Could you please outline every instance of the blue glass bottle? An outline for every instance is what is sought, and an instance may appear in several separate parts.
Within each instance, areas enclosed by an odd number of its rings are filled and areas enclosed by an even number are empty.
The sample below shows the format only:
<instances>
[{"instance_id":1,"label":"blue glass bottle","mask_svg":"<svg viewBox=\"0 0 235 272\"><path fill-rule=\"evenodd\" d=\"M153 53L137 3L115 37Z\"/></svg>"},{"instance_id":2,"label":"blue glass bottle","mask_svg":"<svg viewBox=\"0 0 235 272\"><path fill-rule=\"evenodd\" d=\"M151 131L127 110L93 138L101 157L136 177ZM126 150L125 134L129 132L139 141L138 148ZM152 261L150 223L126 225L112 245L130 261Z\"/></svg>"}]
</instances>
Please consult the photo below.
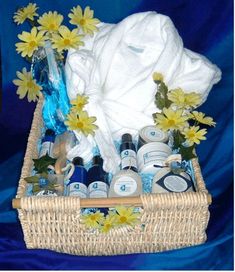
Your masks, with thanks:
<instances>
[{"instance_id":1,"label":"blue glass bottle","mask_svg":"<svg viewBox=\"0 0 235 272\"><path fill-rule=\"evenodd\" d=\"M63 62L59 57L58 53L53 50L49 41L46 41L45 46L41 48L33 55L32 64L31 68L33 76L39 86L40 85L42 88L42 92L44 96L44 103L42 111L42 114L45 126L49 129L54 130L56 134L60 134L67 130L64 124L65 118L69 112L70 106L69 99L67 95L64 72L64 66Z\"/></svg>"},{"instance_id":2,"label":"blue glass bottle","mask_svg":"<svg viewBox=\"0 0 235 272\"><path fill-rule=\"evenodd\" d=\"M87 171L84 167L83 163L83 159L80 157L75 157L72 162L74 164L75 168L73 173L67 186L67 195L72 196L77 196L81 198L87 198Z\"/></svg>"},{"instance_id":3,"label":"blue glass bottle","mask_svg":"<svg viewBox=\"0 0 235 272\"><path fill-rule=\"evenodd\" d=\"M129 134L127 133L122 135L122 142L120 146L121 162L121 168L122 170L126 170L129 169L134 171L137 172L137 160L136 149L134 144L132 141L132 136Z\"/></svg>"},{"instance_id":4,"label":"blue glass bottle","mask_svg":"<svg viewBox=\"0 0 235 272\"><path fill-rule=\"evenodd\" d=\"M48 154L48 156L52 157L53 159L53 147L55 139L55 132L53 130L49 129L47 129L45 133L45 135L42 140L41 146L39 154L39 158Z\"/></svg>"},{"instance_id":5,"label":"blue glass bottle","mask_svg":"<svg viewBox=\"0 0 235 272\"><path fill-rule=\"evenodd\" d=\"M108 192L109 186L107 174L103 169L103 159L99 156L95 156L93 159L93 165L88 171L88 190L89 198L107 198L108 196Z\"/></svg>"}]
</instances>

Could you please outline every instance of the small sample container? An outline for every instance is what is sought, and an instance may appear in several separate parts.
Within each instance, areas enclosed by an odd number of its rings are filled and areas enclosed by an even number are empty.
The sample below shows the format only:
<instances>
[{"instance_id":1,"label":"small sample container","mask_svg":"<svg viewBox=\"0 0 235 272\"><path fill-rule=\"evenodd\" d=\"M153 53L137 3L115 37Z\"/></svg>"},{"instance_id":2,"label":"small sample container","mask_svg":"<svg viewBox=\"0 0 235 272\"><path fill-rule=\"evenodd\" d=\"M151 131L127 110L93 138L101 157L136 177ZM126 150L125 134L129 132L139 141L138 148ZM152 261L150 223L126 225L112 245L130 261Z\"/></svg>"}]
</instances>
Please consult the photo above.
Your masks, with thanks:
<instances>
[{"instance_id":1,"label":"small sample container","mask_svg":"<svg viewBox=\"0 0 235 272\"><path fill-rule=\"evenodd\" d=\"M175 174L171 172L169 168L164 168L157 172L153 179L152 189L152 193L161 193L180 192L184 192L195 191L194 186L194 185L191 178L186 172L182 172L179 174Z\"/></svg>"},{"instance_id":2,"label":"small sample container","mask_svg":"<svg viewBox=\"0 0 235 272\"><path fill-rule=\"evenodd\" d=\"M144 145L138 150L137 155L137 160L139 172L143 173L154 174L161 169L162 166L164 166L164 163L168 156L171 155L172 151L171 149L167 144L159 142L152 142Z\"/></svg>"},{"instance_id":3,"label":"small sample container","mask_svg":"<svg viewBox=\"0 0 235 272\"><path fill-rule=\"evenodd\" d=\"M114 176L111 182L109 193L109 197L126 197L137 196L141 194L142 192L142 181L140 175L139 175L135 172L131 170L121 170Z\"/></svg>"},{"instance_id":4,"label":"small sample container","mask_svg":"<svg viewBox=\"0 0 235 272\"><path fill-rule=\"evenodd\" d=\"M75 166L74 171L67 186L67 195L70 196L77 196L81 198L87 198L87 171L84 167L83 163L83 159L80 157L75 157L72 162L74 165Z\"/></svg>"},{"instance_id":5,"label":"small sample container","mask_svg":"<svg viewBox=\"0 0 235 272\"><path fill-rule=\"evenodd\" d=\"M139 133L138 145L138 149L139 149L144 145L151 142L160 142L167 143L169 138L168 133L165 132L157 128L157 127L153 125L151 126L146 126L141 129Z\"/></svg>"},{"instance_id":6,"label":"small sample container","mask_svg":"<svg viewBox=\"0 0 235 272\"><path fill-rule=\"evenodd\" d=\"M109 185L108 180L107 174L103 169L103 159L99 156L95 156L93 159L93 163L92 167L88 170L88 194L89 198L107 198L108 196Z\"/></svg>"}]
</instances>

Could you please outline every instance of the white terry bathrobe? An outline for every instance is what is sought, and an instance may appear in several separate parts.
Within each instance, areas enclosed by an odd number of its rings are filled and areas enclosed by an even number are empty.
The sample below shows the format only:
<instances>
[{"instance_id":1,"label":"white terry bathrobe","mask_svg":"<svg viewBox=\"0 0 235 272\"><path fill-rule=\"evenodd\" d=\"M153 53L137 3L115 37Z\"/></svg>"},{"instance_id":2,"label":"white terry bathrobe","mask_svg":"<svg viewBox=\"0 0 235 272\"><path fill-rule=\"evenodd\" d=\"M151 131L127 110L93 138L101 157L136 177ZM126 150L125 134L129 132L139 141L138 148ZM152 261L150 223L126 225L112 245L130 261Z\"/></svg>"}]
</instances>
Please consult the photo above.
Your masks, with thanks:
<instances>
[{"instance_id":1,"label":"white terry bathrobe","mask_svg":"<svg viewBox=\"0 0 235 272\"><path fill-rule=\"evenodd\" d=\"M119 139L123 133L131 133L134 137L142 127L153 124L152 113L158 111L154 102L154 98L156 91L156 85L152 79L153 72L159 72L163 74L165 82L170 89L180 87L186 92L194 91L201 94L204 102L213 85L221 79L221 71L206 58L183 47L183 42L169 17L153 12L146 12L131 15L117 24L100 23L98 32L92 37L86 37L84 46L77 50L70 49L66 62L66 76L68 95L71 100L76 98L77 94L83 94L89 96L89 103L86 109L90 115L97 117L97 124L99 128L94 136L87 139L76 133L81 143L77 150L72 150L70 156L78 152L90 152L95 139L104 160L104 168L107 172L116 173L120 160L119 155L116 150L113 141Z\"/></svg>"}]
</instances>

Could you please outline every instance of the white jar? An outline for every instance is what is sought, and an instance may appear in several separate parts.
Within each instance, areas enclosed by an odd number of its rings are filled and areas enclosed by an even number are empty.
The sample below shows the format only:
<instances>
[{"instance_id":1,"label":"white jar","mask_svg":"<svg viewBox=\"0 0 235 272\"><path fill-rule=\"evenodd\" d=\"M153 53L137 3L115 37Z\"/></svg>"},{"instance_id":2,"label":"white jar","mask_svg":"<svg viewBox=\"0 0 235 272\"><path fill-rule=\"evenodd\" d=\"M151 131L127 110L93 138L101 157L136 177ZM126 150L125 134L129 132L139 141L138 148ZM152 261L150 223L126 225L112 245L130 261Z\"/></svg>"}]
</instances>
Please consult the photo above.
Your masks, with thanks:
<instances>
[{"instance_id":1,"label":"white jar","mask_svg":"<svg viewBox=\"0 0 235 272\"><path fill-rule=\"evenodd\" d=\"M157 171L162 168L155 167L155 165L159 166L163 166L165 165L165 161L171 153L172 151L170 147L167 144L159 142L152 142L144 145L138 150L137 154L137 158L138 168L139 172L143 173L156 174Z\"/></svg>"},{"instance_id":2,"label":"white jar","mask_svg":"<svg viewBox=\"0 0 235 272\"><path fill-rule=\"evenodd\" d=\"M141 129L139 133L138 148L138 149L142 147L144 144L152 142L161 142L165 143L168 141L169 137L167 133L157 128L156 126L152 125L150 126L146 126Z\"/></svg>"},{"instance_id":3,"label":"white jar","mask_svg":"<svg viewBox=\"0 0 235 272\"><path fill-rule=\"evenodd\" d=\"M109 197L124 197L137 196L141 194L142 192L142 181L140 176L135 172L131 170L121 170L114 176L111 182L109 192Z\"/></svg>"},{"instance_id":4,"label":"white jar","mask_svg":"<svg viewBox=\"0 0 235 272\"><path fill-rule=\"evenodd\" d=\"M159 171L156 174L153 179L152 188L152 193L160 193L179 192L194 191L194 186L191 178L186 172L182 172L179 174L175 174L171 172L169 168L164 168Z\"/></svg>"}]
</instances>

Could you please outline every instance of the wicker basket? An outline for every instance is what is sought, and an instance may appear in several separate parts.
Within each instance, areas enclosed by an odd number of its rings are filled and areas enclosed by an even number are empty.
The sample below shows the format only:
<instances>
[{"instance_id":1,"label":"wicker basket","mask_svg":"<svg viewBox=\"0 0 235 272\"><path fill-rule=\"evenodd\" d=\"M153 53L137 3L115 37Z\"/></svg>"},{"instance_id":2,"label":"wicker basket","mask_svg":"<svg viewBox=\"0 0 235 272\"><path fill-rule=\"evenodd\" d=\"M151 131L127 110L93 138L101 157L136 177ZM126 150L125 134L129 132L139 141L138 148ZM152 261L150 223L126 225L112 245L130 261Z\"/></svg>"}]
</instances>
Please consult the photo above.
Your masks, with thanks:
<instances>
[{"instance_id":1,"label":"wicker basket","mask_svg":"<svg viewBox=\"0 0 235 272\"><path fill-rule=\"evenodd\" d=\"M79 255L112 255L133 253L154 252L180 248L200 244L206 241L206 230L209 218L208 206L211 202L211 197L205 187L198 162L195 158L192 162L196 181L197 192L193 192L158 194L144 194L139 197L125 198L91 199L80 199L77 197L25 197L26 185L24 178L30 175L33 165L32 158L38 157L37 142L41 133L41 129L43 125L41 112L43 100L41 96L36 108L30 133L22 171L16 198L13 201L13 207L18 209L19 217L22 227L27 248L36 248L49 249L61 252ZM141 214L141 224L134 227L129 227L115 228L106 234L101 233L97 230L90 230L80 223L81 208L86 207L111 207L118 204L143 207Z\"/></svg>"}]
</instances>

